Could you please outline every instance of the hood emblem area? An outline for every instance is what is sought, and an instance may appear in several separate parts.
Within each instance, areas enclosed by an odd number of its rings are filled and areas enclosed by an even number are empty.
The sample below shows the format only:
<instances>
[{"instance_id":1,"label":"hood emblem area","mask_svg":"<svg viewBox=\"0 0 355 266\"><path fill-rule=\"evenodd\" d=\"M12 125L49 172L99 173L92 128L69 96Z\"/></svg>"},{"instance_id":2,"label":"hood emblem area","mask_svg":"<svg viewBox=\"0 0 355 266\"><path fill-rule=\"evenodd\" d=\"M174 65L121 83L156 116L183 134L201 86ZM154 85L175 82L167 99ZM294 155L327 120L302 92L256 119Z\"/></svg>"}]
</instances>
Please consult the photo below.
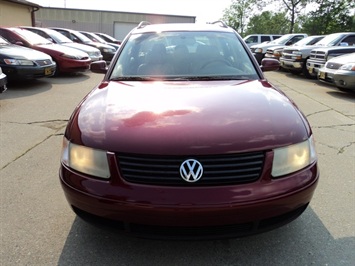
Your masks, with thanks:
<instances>
[{"instance_id":1,"label":"hood emblem area","mask_svg":"<svg viewBox=\"0 0 355 266\"><path fill-rule=\"evenodd\" d=\"M199 180L202 177L203 173L203 168L202 164L198 161L194 159L188 159L183 162L180 167L180 175L184 181L185 180L187 182L195 182Z\"/></svg>"}]
</instances>

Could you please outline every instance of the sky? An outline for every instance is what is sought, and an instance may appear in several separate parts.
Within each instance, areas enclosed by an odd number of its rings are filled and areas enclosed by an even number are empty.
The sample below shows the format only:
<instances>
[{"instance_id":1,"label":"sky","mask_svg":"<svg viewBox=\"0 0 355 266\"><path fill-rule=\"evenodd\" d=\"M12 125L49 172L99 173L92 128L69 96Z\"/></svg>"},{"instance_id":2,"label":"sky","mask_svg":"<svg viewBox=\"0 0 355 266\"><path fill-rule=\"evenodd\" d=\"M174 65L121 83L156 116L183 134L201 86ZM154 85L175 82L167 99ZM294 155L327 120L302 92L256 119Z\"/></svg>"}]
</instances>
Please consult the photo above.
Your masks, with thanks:
<instances>
[{"instance_id":1,"label":"sky","mask_svg":"<svg viewBox=\"0 0 355 266\"><path fill-rule=\"evenodd\" d=\"M134 12L141 13L167 14L172 15L181 15L196 16L196 22L202 22L202 23L215 21L221 19L223 15L223 11L230 6L232 0L148 0L74 0L29 0L30 2L38 4L44 7L51 7L87 9L114 11Z\"/></svg>"}]
</instances>

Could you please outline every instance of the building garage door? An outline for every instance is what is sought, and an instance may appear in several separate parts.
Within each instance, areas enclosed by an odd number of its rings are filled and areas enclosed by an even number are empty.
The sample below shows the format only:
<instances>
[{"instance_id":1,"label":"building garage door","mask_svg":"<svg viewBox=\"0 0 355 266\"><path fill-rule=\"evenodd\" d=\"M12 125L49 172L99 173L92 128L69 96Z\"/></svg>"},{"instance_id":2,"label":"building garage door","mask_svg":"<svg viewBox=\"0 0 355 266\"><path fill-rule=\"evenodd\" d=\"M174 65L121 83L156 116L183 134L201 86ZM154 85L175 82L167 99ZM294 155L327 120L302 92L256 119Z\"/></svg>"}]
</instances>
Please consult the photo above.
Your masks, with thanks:
<instances>
[{"instance_id":1,"label":"building garage door","mask_svg":"<svg viewBox=\"0 0 355 266\"><path fill-rule=\"evenodd\" d=\"M128 33L135 27L138 26L138 23L134 23L118 22L114 22L114 36L116 39L123 40Z\"/></svg>"}]
</instances>

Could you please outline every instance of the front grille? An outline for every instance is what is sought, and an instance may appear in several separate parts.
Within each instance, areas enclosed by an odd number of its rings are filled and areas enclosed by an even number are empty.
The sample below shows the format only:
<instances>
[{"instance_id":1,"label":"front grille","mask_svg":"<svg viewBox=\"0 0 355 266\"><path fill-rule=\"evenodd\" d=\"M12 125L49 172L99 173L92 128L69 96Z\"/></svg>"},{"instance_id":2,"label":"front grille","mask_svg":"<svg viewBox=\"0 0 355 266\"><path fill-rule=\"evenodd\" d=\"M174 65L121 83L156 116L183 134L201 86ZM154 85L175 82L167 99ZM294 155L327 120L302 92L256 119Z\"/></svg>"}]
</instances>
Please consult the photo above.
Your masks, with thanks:
<instances>
[{"instance_id":1,"label":"front grille","mask_svg":"<svg viewBox=\"0 0 355 266\"><path fill-rule=\"evenodd\" d=\"M323 51L311 51L310 58L313 59L320 59L325 60L325 55L327 54Z\"/></svg>"},{"instance_id":2,"label":"front grille","mask_svg":"<svg viewBox=\"0 0 355 266\"><path fill-rule=\"evenodd\" d=\"M343 65L339 63L327 62L326 65L327 68L331 69L335 69L336 70L338 69Z\"/></svg>"},{"instance_id":3,"label":"front grille","mask_svg":"<svg viewBox=\"0 0 355 266\"><path fill-rule=\"evenodd\" d=\"M262 169L264 161L264 152L256 152L254 153L232 154L201 156L161 156L151 155L119 154L116 155L122 176L126 181L134 183L158 185L194 186L221 185L253 182L259 179ZM194 159L199 161L203 167L203 175L199 181L193 183L184 181L180 175L180 165L187 159Z\"/></svg>"},{"instance_id":4,"label":"front grille","mask_svg":"<svg viewBox=\"0 0 355 266\"><path fill-rule=\"evenodd\" d=\"M44 66L53 64L54 63L50 60L49 59L45 60L36 60L35 63L40 66Z\"/></svg>"}]
</instances>

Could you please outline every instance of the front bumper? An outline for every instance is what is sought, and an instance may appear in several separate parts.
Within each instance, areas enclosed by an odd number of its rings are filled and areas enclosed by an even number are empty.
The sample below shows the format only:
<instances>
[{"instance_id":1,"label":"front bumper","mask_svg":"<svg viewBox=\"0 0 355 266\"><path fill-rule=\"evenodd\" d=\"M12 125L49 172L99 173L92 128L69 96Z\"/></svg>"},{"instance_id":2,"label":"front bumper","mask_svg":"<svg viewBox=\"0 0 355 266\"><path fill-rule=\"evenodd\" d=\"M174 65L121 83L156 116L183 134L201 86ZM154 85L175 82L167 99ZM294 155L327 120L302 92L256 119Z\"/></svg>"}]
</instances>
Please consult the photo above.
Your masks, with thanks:
<instances>
[{"instance_id":1,"label":"front bumper","mask_svg":"<svg viewBox=\"0 0 355 266\"><path fill-rule=\"evenodd\" d=\"M7 89L7 76L1 72L1 68L0 71L0 93L5 92Z\"/></svg>"},{"instance_id":2,"label":"front bumper","mask_svg":"<svg viewBox=\"0 0 355 266\"><path fill-rule=\"evenodd\" d=\"M280 58L280 63L281 67L287 69L299 72L303 72L302 71L304 65L304 62L302 61L295 61L287 60Z\"/></svg>"},{"instance_id":3,"label":"front bumper","mask_svg":"<svg viewBox=\"0 0 355 266\"><path fill-rule=\"evenodd\" d=\"M307 62L306 67L308 72L311 76L316 77L318 76L319 69L323 68L325 64L325 62L323 63L311 60L307 60Z\"/></svg>"},{"instance_id":4,"label":"front bumper","mask_svg":"<svg viewBox=\"0 0 355 266\"><path fill-rule=\"evenodd\" d=\"M280 226L293 220L303 212L309 203L316 187L319 175L317 163L303 170L283 178L270 180L271 170L270 164L266 163L262 177L255 183L221 186L188 187L156 186L128 183L121 178L119 172L113 173L110 182L91 178L75 172L62 165L60 171L60 179L66 197L73 210L81 217L90 222L101 224L109 224L115 227L139 236L163 238L220 238L242 236L263 232ZM217 233L210 230L211 229L217 230Z\"/></svg>"},{"instance_id":5,"label":"front bumper","mask_svg":"<svg viewBox=\"0 0 355 266\"><path fill-rule=\"evenodd\" d=\"M318 80L323 82L325 83L334 84L334 75L336 71L335 69L330 69L323 67L318 70L317 76Z\"/></svg>"},{"instance_id":6,"label":"front bumper","mask_svg":"<svg viewBox=\"0 0 355 266\"><path fill-rule=\"evenodd\" d=\"M337 87L340 88L351 90L355 91L355 71L339 70L337 70L334 74L334 82Z\"/></svg>"},{"instance_id":7,"label":"front bumper","mask_svg":"<svg viewBox=\"0 0 355 266\"><path fill-rule=\"evenodd\" d=\"M70 73L75 72L84 72L90 69L91 60L92 59L88 58L84 60L78 60L66 59L57 62L59 67L59 71L62 72L66 72Z\"/></svg>"},{"instance_id":8,"label":"front bumper","mask_svg":"<svg viewBox=\"0 0 355 266\"><path fill-rule=\"evenodd\" d=\"M23 80L36 79L45 77L49 77L53 76L56 70L56 64L50 64L52 65L40 66L11 66L7 65L2 67L3 72L6 74L9 80Z\"/></svg>"}]
</instances>

